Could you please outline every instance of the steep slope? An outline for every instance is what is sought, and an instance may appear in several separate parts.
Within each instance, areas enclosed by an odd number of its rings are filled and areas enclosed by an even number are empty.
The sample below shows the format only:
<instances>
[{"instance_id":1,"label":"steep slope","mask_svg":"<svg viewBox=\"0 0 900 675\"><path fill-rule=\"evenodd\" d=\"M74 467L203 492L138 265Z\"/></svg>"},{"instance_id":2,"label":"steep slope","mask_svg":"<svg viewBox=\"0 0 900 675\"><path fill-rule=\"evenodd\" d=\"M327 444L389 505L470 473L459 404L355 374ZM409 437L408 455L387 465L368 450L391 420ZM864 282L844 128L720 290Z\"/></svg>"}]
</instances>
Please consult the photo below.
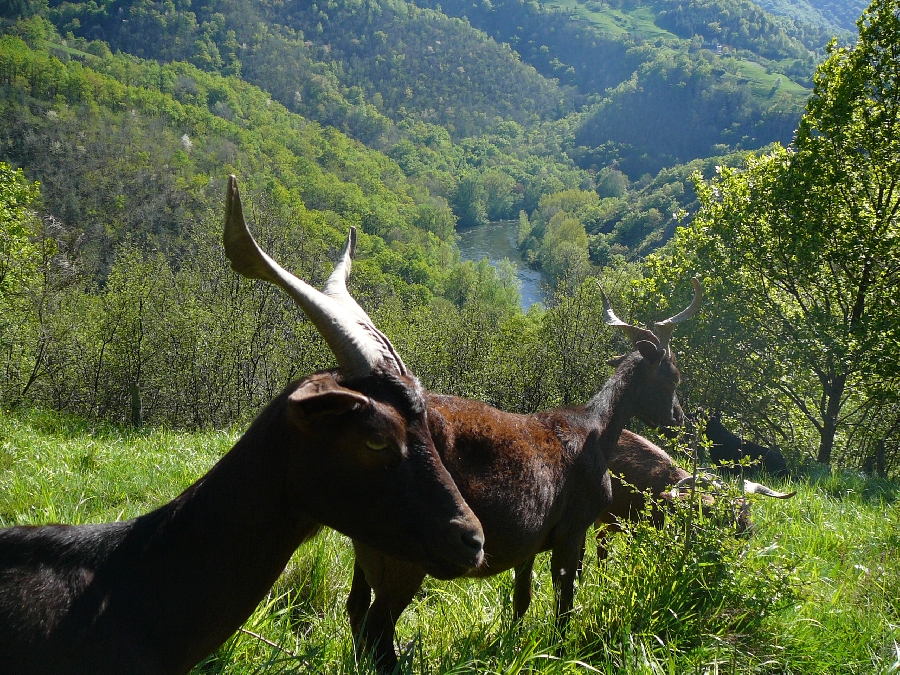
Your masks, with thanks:
<instances>
[{"instance_id":1,"label":"steep slope","mask_svg":"<svg viewBox=\"0 0 900 675\"><path fill-rule=\"evenodd\" d=\"M287 107L317 118L337 102L328 100L338 95L348 107L368 103L395 120L408 117L437 123L450 129L456 138L479 134L498 117L520 123L560 116L572 109L570 95L523 63L505 46L496 43L464 22L401 0L336 0L320 4L303 2L285 3L268 0L208 0L204 3L179 5L151 0L107 2L67 2L55 8L51 17L62 33L72 30L75 35L106 41L114 49L162 61L185 60L205 69L240 75L273 93Z\"/></svg>"},{"instance_id":2,"label":"steep slope","mask_svg":"<svg viewBox=\"0 0 900 675\"><path fill-rule=\"evenodd\" d=\"M434 208L421 222L437 233L453 227L443 215L448 204L459 223L472 225L536 210L542 197L568 189L593 189L613 171L633 184L658 185L649 178L663 169L701 158L759 149L774 141L789 143L804 103L814 65L829 35L823 27L776 17L747 0L701 0L690 4L668 0L558 0L546 5L516 0L418 0L329 0L325 2L214 0L190 3L149 0L53 1L47 16L70 43L84 49L90 40L104 39L114 48L164 63L183 59L206 71L238 75L265 90L290 111L340 130L393 157L412 186L429 197ZM663 223L657 229L607 244L626 244L633 254L663 239L682 204L646 221ZM596 236L638 230L614 225ZM627 205L631 191L620 196Z\"/></svg>"},{"instance_id":3,"label":"steep slope","mask_svg":"<svg viewBox=\"0 0 900 675\"><path fill-rule=\"evenodd\" d=\"M70 48L64 62L11 36L0 37L0 160L25 168L30 178L40 180L44 205L72 235L79 250L83 273L102 280L119 244L126 242L161 251L175 261L192 254L198 224L218 220L222 204L222 182L228 173L239 174L248 195L256 195L256 219L292 226L292 240L304 243L288 255L297 269L313 271L320 267L326 251L341 244L350 224L379 239L369 263L385 275L381 292L403 291L407 284L423 285L412 293L441 292L446 265L454 260L454 247L427 230L447 208L407 181L395 162L331 129L324 128L284 109L264 92L237 79L206 73L184 62L162 65L122 55L79 53ZM452 239L452 227L437 232Z\"/></svg>"},{"instance_id":4,"label":"steep slope","mask_svg":"<svg viewBox=\"0 0 900 675\"><path fill-rule=\"evenodd\" d=\"M499 41L507 41L545 76L556 76L598 102L580 122L575 139L579 165L597 170L614 164L633 179L673 164L720 153L726 148L756 149L774 141L789 142L807 95L816 56L803 41L825 43L827 36L814 30L785 29L780 22L747 1L717 0L689 4L658 0L654 2L582 0L559 0L547 7L510 0L473 4L460 0L447 0L439 4L445 12L464 17ZM437 0L422 0L432 6L438 6ZM717 39L731 41L723 46Z\"/></svg>"},{"instance_id":5,"label":"steep slope","mask_svg":"<svg viewBox=\"0 0 900 675\"><path fill-rule=\"evenodd\" d=\"M770 12L793 19L822 26L823 29L843 38L842 33L846 32L852 34L856 34L856 22L864 10L870 3L866 0L756 0L759 5ZM846 39L852 39L849 35Z\"/></svg>"}]
</instances>

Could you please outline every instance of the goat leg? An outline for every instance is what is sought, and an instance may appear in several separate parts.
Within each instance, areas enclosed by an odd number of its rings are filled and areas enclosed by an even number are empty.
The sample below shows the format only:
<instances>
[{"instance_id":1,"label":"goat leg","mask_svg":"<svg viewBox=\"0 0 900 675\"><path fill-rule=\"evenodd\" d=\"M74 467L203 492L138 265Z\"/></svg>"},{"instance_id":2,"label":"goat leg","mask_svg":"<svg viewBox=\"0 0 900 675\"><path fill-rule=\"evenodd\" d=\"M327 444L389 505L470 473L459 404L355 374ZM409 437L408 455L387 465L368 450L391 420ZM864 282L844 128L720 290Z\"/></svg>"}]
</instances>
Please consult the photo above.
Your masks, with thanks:
<instances>
[{"instance_id":1,"label":"goat leg","mask_svg":"<svg viewBox=\"0 0 900 675\"><path fill-rule=\"evenodd\" d=\"M425 572L415 565L386 556L375 550L354 542L356 558L351 596L357 595L352 601L348 598L347 606L358 658L371 654L378 673L393 673L399 663L394 647L394 639L396 624L401 614L410 603L426 576ZM374 590L374 600L366 611L368 599L368 589ZM357 578L357 570L361 573L362 579Z\"/></svg>"},{"instance_id":2,"label":"goat leg","mask_svg":"<svg viewBox=\"0 0 900 675\"><path fill-rule=\"evenodd\" d=\"M574 603L574 587L576 577L581 567L581 562L583 557L585 537L583 533L579 535L566 537L552 549L551 564L551 574L556 598L557 622L557 629L560 636L564 635L565 631Z\"/></svg>"},{"instance_id":3,"label":"goat leg","mask_svg":"<svg viewBox=\"0 0 900 675\"><path fill-rule=\"evenodd\" d=\"M345 605L354 639L357 644L363 627L366 615L371 603L371 587L366 579L364 569L355 561L351 588Z\"/></svg>"},{"instance_id":4,"label":"goat leg","mask_svg":"<svg viewBox=\"0 0 900 675\"><path fill-rule=\"evenodd\" d=\"M513 608L515 621L519 621L527 611L532 600L532 572L535 558L533 557L515 568L514 583Z\"/></svg>"}]
</instances>

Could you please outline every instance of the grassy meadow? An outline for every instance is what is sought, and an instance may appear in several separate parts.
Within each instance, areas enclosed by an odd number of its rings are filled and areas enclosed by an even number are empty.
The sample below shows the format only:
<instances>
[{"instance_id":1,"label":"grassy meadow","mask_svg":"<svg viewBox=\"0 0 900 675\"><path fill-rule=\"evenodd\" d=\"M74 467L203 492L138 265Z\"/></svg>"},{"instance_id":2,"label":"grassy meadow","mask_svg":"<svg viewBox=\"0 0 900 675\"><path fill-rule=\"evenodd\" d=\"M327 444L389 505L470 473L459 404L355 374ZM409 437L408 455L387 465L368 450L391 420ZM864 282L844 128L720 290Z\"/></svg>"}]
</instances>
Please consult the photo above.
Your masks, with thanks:
<instances>
[{"instance_id":1,"label":"grassy meadow","mask_svg":"<svg viewBox=\"0 0 900 675\"><path fill-rule=\"evenodd\" d=\"M684 505L660 533L642 524L615 538L608 561L598 566L590 534L574 617L564 638L555 634L551 583L545 555L535 573L535 601L521 625L511 624L512 576L507 572L487 581L438 582L429 579L397 628L405 673L605 673L648 674L705 673L822 673L883 674L900 672L900 484L823 470L773 487L800 491L792 501L754 500L754 536L738 537ZM42 412L0 412L0 526L53 522L82 523L134 517L174 497L227 451L239 432L186 433L158 430L134 432ZM372 673L370 664L356 662L343 606L349 587L353 554L346 538L328 531L300 548L284 574L243 628L194 672L211 674L304 673Z\"/></svg>"}]
</instances>

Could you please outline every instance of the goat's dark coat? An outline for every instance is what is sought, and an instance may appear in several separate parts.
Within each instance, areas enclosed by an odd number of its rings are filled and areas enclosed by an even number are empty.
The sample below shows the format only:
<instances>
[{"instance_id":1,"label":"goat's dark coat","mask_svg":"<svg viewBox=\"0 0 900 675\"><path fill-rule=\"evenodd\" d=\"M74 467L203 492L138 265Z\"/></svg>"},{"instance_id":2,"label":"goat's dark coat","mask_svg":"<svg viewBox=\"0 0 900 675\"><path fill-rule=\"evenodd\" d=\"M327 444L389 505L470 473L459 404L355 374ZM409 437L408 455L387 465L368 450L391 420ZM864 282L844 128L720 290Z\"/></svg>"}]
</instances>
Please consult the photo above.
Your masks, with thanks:
<instances>
[{"instance_id":1,"label":"goat's dark coat","mask_svg":"<svg viewBox=\"0 0 900 675\"><path fill-rule=\"evenodd\" d=\"M168 504L133 520L99 525L19 527L0 530L0 672L21 675L175 675L185 673L230 636L252 612L283 569L294 549L324 524L433 569L438 576L454 576L480 562L480 528L439 461L424 421L424 401L415 380L387 373L354 382L352 390L343 387L339 370L314 375L292 384L263 411L236 445L204 476ZM388 452L372 452L364 443L371 438L391 441Z\"/></svg>"},{"instance_id":2,"label":"goat's dark coat","mask_svg":"<svg viewBox=\"0 0 900 675\"><path fill-rule=\"evenodd\" d=\"M607 462L611 476L612 505L595 520L598 560L604 560L607 554L606 540L611 533L622 530L621 523L635 520L645 513L647 493L654 499L649 513L651 521L657 528L662 526L665 513L660 506L688 496L683 484L692 478L692 474L676 465L670 456L659 447L645 438L627 430L622 430L618 444L607 455ZM731 514L728 524L738 533L748 532L752 527L749 498L745 497L730 500ZM744 480L745 494L755 494L782 499L793 497L796 492L786 493L778 492L764 485ZM709 515L714 499L713 494L705 493L700 496L703 512ZM674 485L682 488L673 490Z\"/></svg>"},{"instance_id":3,"label":"goat's dark coat","mask_svg":"<svg viewBox=\"0 0 900 675\"><path fill-rule=\"evenodd\" d=\"M710 450L710 457L713 462L722 466L724 471L730 473L739 473L741 469L735 465L744 457L748 457L772 476L781 477L787 475L787 465L783 456L777 449L765 447L749 441L744 440L726 428L717 417L711 417L706 424L705 434L713 444ZM751 466L743 470L752 472L755 467Z\"/></svg>"}]
</instances>

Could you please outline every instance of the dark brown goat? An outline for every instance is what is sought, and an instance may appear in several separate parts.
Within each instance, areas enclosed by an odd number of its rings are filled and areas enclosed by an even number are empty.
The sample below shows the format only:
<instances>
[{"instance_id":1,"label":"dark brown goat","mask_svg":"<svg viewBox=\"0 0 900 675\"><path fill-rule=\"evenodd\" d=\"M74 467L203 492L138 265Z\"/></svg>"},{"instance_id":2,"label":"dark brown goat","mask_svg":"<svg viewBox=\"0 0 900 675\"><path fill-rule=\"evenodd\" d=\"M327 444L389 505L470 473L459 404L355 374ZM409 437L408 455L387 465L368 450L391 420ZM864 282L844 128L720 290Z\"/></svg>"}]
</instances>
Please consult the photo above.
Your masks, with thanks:
<instances>
[{"instance_id":1,"label":"dark brown goat","mask_svg":"<svg viewBox=\"0 0 900 675\"><path fill-rule=\"evenodd\" d=\"M716 413L706 422L704 433L713 444L710 453L711 460L718 465L722 471L733 475L754 473L757 468L761 467L772 476L781 477L787 475L787 463L779 450L763 446L746 440L732 432L723 425ZM745 458L749 458L752 462L751 466L743 467L738 464Z\"/></svg>"},{"instance_id":2,"label":"dark brown goat","mask_svg":"<svg viewBox=\"0 0 900 675\"><path fill-rule=\"evenodd\" d=\"M645 438L627 430L623 430L616 447L607 456L607 463L611 475L612 505L595 520L598 560L606 559L607 552L605 542L611 534L622 529L619 523L633 521L645 512L647 493L657 501L651 502L650 517L655 526L661 527L665 514L659 504L680 498L686 494L682 491L693 479L692 474L677 466L669 455L656 445ZM781 493L758 483L744 481L744 494L757 494L782 499L794 496L795 492ZM735 524L738 531L744 531L750 527L749 504L745 498L735 504L736 517ZM705 505L712 505L713 496L705 492L701 497Z\"/></svg>"},{"instance_id":3,"label":"dark brown goat","mask_svg":"<svg viewBox=\"0 0 900 675\"><path fill-rule=\"evenodd\" d=\"M224 246L234 268L243 275L267 279L285 287L317 326L334 352L341 369L314 374L291 384L265 408L234 447L209 472L171 502L134 520L97 525L16 527L0 531L0 671L17 675L178 675L186 672L224 641L244 622L281 572L295 548L324 525L409 560L441 577L454 577L482 562L482 529L440 462L427 426L423 390L362 310L314 289L285 272L260 251L245 226L235 178L229 178Z\"/></svg>"},{"instance_id":4,"label":"dark brown goat","mask_svg":"<svg viewBox=\"0 0 900 675\"><path fill-rule=\"evenodd\" d=\"M470 507L480 519L485 533L485 562L467 576L486 577L515 567L517 577L530 578L535 554L549 550L559 626L562 630L573 604L574 575L580 567L587 528L612 501L605 455L614 446L626 422L636 414L652 425L681 424L682 414L674 389L681 379L668 343L675 324L692 316L699 309L700 287L694 279L695 298L688 310L657 325L660 335L619 322L604 296L606 323L621 327L632 339L638 351L610 362L617 369L601 390L583 407L562 408L529 415L509 414L480 402L430 393L426 395L430 431L441 458ZM354 542L356 561L347 610L359 653L372 652L380 671L391 672L398 663L393 644L396 622L425 578L427 570L377 552L363 542ZM515 593L513 610L517 618L525 614L531 599L529 582L526 593Z\"/></svg>"}]
</instances>

